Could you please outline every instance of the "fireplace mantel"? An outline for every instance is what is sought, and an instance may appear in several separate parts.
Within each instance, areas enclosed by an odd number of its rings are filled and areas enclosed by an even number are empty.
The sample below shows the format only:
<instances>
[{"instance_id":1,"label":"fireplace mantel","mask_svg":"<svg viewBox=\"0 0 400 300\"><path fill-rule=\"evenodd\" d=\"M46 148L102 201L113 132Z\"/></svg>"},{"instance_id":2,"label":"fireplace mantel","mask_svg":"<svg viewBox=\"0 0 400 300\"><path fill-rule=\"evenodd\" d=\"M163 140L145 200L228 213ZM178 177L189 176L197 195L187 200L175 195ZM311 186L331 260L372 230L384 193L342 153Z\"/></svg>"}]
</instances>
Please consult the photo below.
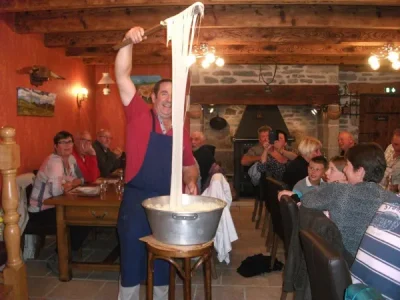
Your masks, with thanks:
<instances>
[{"instance_id":1,"label":"fireplace mantel","mask_svg":"<svg viewBox=\"0 0 400 300\"><path fill-rule=\"evenodd\" d=\"M308 105L317 104L321 105L335 103L339 102L339 85L270 85L270 92L266 92L265 85L219 85L217 86L192 86L190 90L191 103L206 104L218 104L241 105Z\"/></svg>"}]
</instances>

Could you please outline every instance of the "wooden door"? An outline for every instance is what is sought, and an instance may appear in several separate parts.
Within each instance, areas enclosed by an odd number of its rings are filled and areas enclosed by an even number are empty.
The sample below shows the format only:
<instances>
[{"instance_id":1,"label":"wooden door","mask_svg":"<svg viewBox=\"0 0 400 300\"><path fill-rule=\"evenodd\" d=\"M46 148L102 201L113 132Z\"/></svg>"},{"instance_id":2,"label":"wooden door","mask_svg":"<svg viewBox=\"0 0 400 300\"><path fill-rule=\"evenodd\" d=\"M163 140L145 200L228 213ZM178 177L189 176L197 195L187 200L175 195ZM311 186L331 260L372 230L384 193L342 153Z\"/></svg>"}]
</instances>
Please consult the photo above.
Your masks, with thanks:
<instances>
[{"instance_id":1,"label":"wooden door","mask_svg":"<svg viewBox=\"0 0 400 300\"><path fill-rule=\"evenodd\" d=\"M360 95L360 114L359 137L359 142L377 142L384 150L390 144L393 131L397 128L400 128L400 95Z\"/></svg>"}]
</instances>

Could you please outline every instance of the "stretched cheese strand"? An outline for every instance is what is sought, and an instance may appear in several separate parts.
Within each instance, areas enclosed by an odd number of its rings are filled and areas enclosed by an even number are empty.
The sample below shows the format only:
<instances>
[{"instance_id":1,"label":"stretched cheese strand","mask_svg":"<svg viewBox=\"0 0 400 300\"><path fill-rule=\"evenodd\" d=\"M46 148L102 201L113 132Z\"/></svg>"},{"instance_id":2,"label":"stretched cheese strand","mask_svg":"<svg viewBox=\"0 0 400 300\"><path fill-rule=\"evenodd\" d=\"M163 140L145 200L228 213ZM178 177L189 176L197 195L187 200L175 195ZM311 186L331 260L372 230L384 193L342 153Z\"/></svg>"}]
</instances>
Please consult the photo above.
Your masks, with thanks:
<instances>
[{"instance_id":1,"label":"stretched cheese strand","mask_svg":"<svg viewBox=\"0 0 400 300\"><path fill-rule=\"evenodd\" d=\"M171 210L182 205L182 164L183 140L185 97L186 87L189 68L187 62L187 58L191 52L195 30L196 22L199 14L203 17L204 9L204 4L197 2L186 9L179 14L166 20L167 26L167 43L172 39L172 96L173 98L172 113L173 143L172 152L172 166L171 183L170 206Z\"/></svg>"}]
</instances>

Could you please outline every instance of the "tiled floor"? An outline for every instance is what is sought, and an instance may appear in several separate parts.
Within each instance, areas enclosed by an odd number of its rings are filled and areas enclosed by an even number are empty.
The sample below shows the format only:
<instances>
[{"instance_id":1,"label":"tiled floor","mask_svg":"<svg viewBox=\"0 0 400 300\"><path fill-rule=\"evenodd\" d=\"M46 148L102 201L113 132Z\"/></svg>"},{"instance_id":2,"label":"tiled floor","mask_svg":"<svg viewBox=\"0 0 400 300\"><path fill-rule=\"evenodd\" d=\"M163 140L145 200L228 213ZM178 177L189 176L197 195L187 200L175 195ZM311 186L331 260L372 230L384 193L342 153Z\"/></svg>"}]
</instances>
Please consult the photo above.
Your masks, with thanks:
<instances>
[{"instance_id":1,"label":"tiled floor","mask_svg":"<svg viewBox=\"0 0 400 300\"><path fill-rule=\"evenodd\" d=\"M280 298L282 282L282 272L275 272L260 276L248 278L241 277L235 270L246 257L260 253L266 254L264 245L265 239L261 237L261 230L254 230L254 224L250 220L254 202L248 199L232 203L231 212L240 239L233 244L230 264L221 263L217 265L218 279L212 281L212 299L241 300L271 300ZM46 242L46 247L42 250L38 259L27 261L29 293L31 299L42 300L72 300L76 299L83 300L89 299L98 300L110 300L117 299L118 287L118 274L114 272L91 272L73 271L73 279L69 282L59 282L57 276L46 267L46 261L52 258L55 254L54 250L55 244L54 238L49 238ZM82 260L91 261L97 261L103 259L116 244L115 230L108 229L98 234L96 240L90 240L86 242L83 251ZM202 271L198 271L193 279L192 284L192 299L199 300L204 298L204 294L202 282ZM176 299L183 299L181 282L178 278L176 290L177 295ZM278 251L278 259L283 260L282 250ZM141 290L141 299L145 299L144 286ZM293 295L289 295L288 300L292 299Z\"/></svg>"}]
</instances>

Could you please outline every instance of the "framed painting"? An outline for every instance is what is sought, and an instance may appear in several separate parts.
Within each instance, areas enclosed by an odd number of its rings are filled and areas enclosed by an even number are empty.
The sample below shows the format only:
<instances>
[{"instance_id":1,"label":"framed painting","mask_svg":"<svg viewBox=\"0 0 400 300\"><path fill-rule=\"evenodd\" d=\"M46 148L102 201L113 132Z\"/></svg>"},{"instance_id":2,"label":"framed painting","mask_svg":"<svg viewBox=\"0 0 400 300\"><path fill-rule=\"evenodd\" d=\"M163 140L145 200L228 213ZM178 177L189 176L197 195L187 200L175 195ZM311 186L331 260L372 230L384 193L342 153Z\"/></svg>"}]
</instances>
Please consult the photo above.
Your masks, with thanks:
<instances>
[{"instance_id":1,"label":"framed painting","mask_svg":"<svg viewBox=\"0 0 400 300\"><path fill-rule=\"evenodd\" d=\"M131 76L131 79L140 93L143 99L148 103L152 103L151 96L153 89L155 83L162 79L161 76L157 75L139 75L137 76Z\"/></svg>"},{"instance_id":2,"label":"framed painting","mask_svg":"<svg viewBox=\"0 0 400 300\"><path fill-rule=\"evenodd\" d=\"M54 110L55 106L56 94L27 88L17 87L17 116L33 116L50 117L54 116Z\"/></svg>"}]
</instances>

